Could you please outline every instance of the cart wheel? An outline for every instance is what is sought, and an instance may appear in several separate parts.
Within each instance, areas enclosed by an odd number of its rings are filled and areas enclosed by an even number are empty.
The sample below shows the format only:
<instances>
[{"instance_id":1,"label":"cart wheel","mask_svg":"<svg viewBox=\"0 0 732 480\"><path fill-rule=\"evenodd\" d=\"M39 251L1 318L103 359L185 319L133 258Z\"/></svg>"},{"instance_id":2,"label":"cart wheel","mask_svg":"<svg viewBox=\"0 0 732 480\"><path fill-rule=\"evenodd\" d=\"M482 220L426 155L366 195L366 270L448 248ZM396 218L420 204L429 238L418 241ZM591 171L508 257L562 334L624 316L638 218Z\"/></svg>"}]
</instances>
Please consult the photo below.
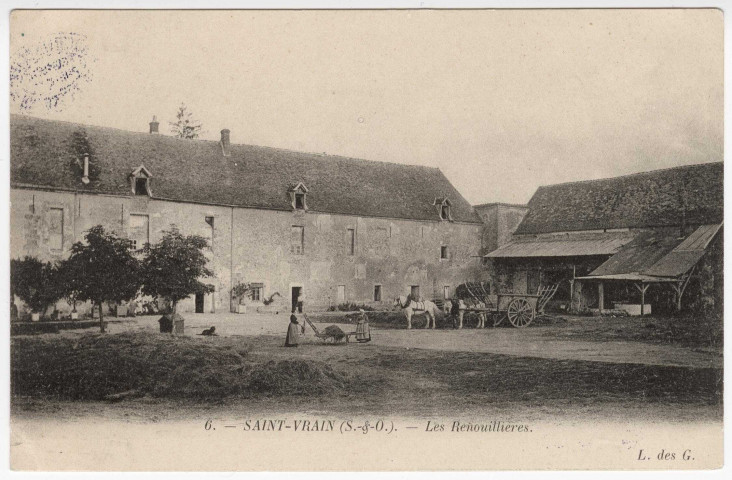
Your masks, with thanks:
<instances>
[{"instance_id":1,"label":"cart wheel","mask_svg":"<svg viewBox=\"0 0 732 480\"><path fill-rule=\"evenodd\" d=\"M521 328L528 326L533 320L535 316L535 310L527 300L523 298L516 298L508 305L507 315L510 322L514 327Z\"/></svg>"}]
</instances>

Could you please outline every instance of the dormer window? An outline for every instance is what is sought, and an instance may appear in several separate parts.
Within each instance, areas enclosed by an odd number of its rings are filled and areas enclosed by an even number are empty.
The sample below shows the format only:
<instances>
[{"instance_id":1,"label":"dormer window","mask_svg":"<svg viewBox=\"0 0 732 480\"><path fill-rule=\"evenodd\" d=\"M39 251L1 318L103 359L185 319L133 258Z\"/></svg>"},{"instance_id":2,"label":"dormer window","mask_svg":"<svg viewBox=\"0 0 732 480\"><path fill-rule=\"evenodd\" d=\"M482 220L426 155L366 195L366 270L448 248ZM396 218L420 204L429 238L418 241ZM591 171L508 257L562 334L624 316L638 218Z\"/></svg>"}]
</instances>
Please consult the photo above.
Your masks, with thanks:
<instances>
[{"instance_id":1,"label":"dormer window","mask_svg":"<svg viewBox=\"0 0 732 480\"><path fill-rule=\"evenodd\" d=\"M148 186L148 179L146 178L136 178L135 181L135 195L148 195L147 184Z\"/></svg>"},{"instance_id":2,"label":"dormer window","mask_svg":"<svg viewBox=\"0 0 732 480\"><path fill-rule=\"evenodd\" d=\"M142 165L134 170L130 175L132 193L135 195L146 196L152 196L150 185L150 180L152 177L151 173Z\"/></svg>"},{"instance_id":3,"label":"dormer window","mask_svg":"<svg viewBox=\"0 0 732 480\"><path fill-rule=\"evenodd\" d=\"M444 221L452 221L451 210L451 202L446 198L436 198L433 204L436 206L438 213L440 219Z\"/></svg>"},{"instance_id":4,"label":"dormer window","mask_svg":"<svg viewBox=\"0 0 732 480\"><path fill-rule=\"evenodd\" d=\"M295 193L295 209L300 210L304 210L305 208L305 194L303 193Z\"/></svg>"},{"instance_id":5,"label":"dormer window","mask_svg":"<svg viewBox=\"0 0 732 480\"><path fill-rule=\"evenodd\" d=\"M297 185L289 189L291 200L293 210L298 211L305 211L308 209L307 204L307 196L308 190L303 183L298 183Z\"/></svg>"}]
</instances>

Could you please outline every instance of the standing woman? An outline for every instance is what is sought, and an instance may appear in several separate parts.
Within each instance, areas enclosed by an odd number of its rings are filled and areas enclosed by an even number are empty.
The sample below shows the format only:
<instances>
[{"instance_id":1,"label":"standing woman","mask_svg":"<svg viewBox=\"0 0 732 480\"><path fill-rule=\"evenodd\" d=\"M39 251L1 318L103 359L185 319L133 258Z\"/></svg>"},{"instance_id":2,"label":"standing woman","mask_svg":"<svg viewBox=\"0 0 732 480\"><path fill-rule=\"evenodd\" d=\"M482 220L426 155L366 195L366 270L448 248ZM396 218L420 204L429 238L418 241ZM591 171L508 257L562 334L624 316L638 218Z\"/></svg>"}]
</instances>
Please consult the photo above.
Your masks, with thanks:
<instances>
[{"instance_id":1,"label":"standing woman","mask_svg":"<svg viewBox=\"0 0 732 480\"><path fill-rule=\"evenodd\" d=\"M363 309L359 309L361 314L357 323L356 334L356 340L362 343L371 341L370 329L367 317Z\"/></svg>"},{"instance_id":2,"label":"standing woman","mask_svg":"<svg viewBox=\"0 0 732 480\"><path fill-rule=\"evenodd\" d=\"M293 313L290 317L290 322L288 328L285 344L285 347L297 347L299 338L298 325L298 321L296 316Z\"/></svg>"}]
</instances>

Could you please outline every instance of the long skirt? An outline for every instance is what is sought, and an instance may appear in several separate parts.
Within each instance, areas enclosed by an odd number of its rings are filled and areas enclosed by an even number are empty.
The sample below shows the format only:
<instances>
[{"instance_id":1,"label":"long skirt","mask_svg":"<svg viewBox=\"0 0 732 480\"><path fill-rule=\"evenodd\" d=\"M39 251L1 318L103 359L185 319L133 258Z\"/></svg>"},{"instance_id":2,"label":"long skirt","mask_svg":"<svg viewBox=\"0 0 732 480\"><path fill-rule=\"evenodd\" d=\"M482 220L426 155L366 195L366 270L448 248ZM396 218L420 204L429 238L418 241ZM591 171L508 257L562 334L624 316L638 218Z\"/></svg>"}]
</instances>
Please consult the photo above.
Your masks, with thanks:
<instances>
[{"instance_id":1,"label":"long skirt","mask_svg":"<svg viewBox=\"0 0 732 480\"><path fill-rule=\"evenodd\" d=\"M369 324L365 322L358 322L356 330L356 340L360 342L367 342L371 340Z\"/></svg>"},{"instance_id":2,"label":"long skirt","mask_svg":"<svg viewBox=\"0 0 732 480\"><path fill-rule=\"evenodd\" d=\"M294 347L298 345L299 334L298 329L298 324L291 322L288 327L287 335L286 337L285 346L290 347Z\"/></svg>"}]
</instances>

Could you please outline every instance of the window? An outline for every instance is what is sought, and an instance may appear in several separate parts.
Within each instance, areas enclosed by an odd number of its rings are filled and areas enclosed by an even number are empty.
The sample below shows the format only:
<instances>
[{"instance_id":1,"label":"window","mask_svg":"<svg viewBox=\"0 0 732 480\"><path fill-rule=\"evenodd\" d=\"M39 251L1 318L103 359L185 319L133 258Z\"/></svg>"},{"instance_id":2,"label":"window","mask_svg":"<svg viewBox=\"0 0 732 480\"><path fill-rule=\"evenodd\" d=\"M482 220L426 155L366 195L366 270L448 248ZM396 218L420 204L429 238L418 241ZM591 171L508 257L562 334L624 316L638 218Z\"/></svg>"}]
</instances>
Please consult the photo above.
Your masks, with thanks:
<instances>
[{"instance_id":1,"label":"window","mask_svg":"<svg viewBox=\"0 0 732 480\"><path fill-rule=\"evenodd\" d=\"M147 196L148 194L148 189L147 187L148 183L148 179L146 178L136 178L135 181L135 195L143 195Z\"/></svg>"},{"instance_id":2,"label":"window","mask_svg":"<svg viewBox=\"0 0 732 480\"><path fill-rule=\"evenodd\" d=\"M291 231L291 253L298 255L304 255L304 226L292 226Z\"/></svg>"},{"instance_id":3,"label":"window","mask_svg":"<svg viewBox=\"0 0 732 480\"><path fill-rule=\"evenodd\" d=\"M443 298L445 299L449 299L450 297L450 287L451 286L447 285L443 287Z\"/></svg>"},{"instance_id":4,"label":"window","mask_svg":"<svg viewBox=\"0 0 732 480\"><path fill-rule=\"evenodd\" d=\"M441 246L440 251L440 259L448 259L449 257L449 255L448 246Z\"/></svg>"},{"instance_id":5,"label":"window","mask_svg":"<svg viewBox=\"0 0 732 480\"><path fill-rule=\"evenodd\" d=\"M345 285L338 285L337 288L337 303L340 304L345 303L345 297L346 299L345 290Z\"/></svg>"},{"instance_id":6,"label":"window","mask_svg":"<svg viewBox=\"0 0 732 480\"><path fill-rule=\"evenodd\" d=\"M349 229L351 228L347 229L346 239L347 247L347 254L351 256L355 254L355 229Z\"/></svg>"},{"instance_id":7,"label":"window","mask_svg":"<svg viewBox=\"0 0 732 480\"><path fill-rule=\"evenodd\" d=\"M251 286L251 300L257 302L261 301L262 300L263 292L263 284L261 283L252 283Z\"/></svg>"},{"instance_id":8,"label":"window","mask_svg":"<svg viewBox=\"0 0 732 480\"><path fill-rule=\"evenodd\" d=\"M443 220L452 221L451 212L451 202L446 198L435 198L434 205L436 206L440 219Z\"/></svg>"},{"instance_id":9,"label":"window","mask_svg":"<svg viewBox=\"0 0 732 480\"><path fill-rule=\"evenodd\" d=\"M289 189L289 193L291 198L291 202L293 210L301 210L305 211L308 209L306 196L308 192L308 190L303 183L298 183L297 185L293 186Z\"/></svg>"},{"instance_id":10,"label":"window","mask_svg":"<svg viewBox=\"0 0 732 480\"><path fill-rule=\"evenodd\" d=\"M64 216L64 208L51 208L49 211L48 221L49 241L49 245L52 250L63 250L63 238Z\"/></svg>"},{"instance_id":11,"label":"window","mask_svg":"<svg viewBox=\"0 0 732 480\"><path fill-rule=\"evenodd\" d=\"M136 214L131 214L129 221L129 233L128 237L132 242L131 248L136 251L142 249L146 243L149 243L149 219L148 215Z\"/></svg>"},{"instance_id":12,"label":"window","mask_svg":"<svg viewBox=\"0 0 732 480\"><path fill-rule=\"evenodd\" d=\"M141 165L132 171L129 177L130 179L132 192L134 195L151 196L152 194L150 187L150 179L153 177L149 170L142 165Z\"/></svg>"},{"instance_id":13,"label":"window","mask_svg":"<svg viewBox=\"0 0 732 480\"><path fill-rule=\"evenodd\" d=\"M374 288L374 293L373 300L376 302L380 302L382 297L382 286L380 285L375 285Z\"/></svg>"},{"instance_id":14,"label":"window","mask_svg":"<svg viewBox=\"0 0 732 480\"><path fill-rule=\"evenodd\" d=\"M208 243L209 250L213 251L214 229L214 216L206 216L204 221L208 224L209 228L207 229L206 236Z\"/></svg>"},{"instance_id":15,"label":"window","mask_svg":"<svg viewBox=\"0 0 732 480\"><path fill-rule=\"evenodd\" d=\"M441 215L440 215L443 220L448 220L450 217L450 209L449 205L444 205L444 203L441 207Z\"/></svg>"}]
</instances>

